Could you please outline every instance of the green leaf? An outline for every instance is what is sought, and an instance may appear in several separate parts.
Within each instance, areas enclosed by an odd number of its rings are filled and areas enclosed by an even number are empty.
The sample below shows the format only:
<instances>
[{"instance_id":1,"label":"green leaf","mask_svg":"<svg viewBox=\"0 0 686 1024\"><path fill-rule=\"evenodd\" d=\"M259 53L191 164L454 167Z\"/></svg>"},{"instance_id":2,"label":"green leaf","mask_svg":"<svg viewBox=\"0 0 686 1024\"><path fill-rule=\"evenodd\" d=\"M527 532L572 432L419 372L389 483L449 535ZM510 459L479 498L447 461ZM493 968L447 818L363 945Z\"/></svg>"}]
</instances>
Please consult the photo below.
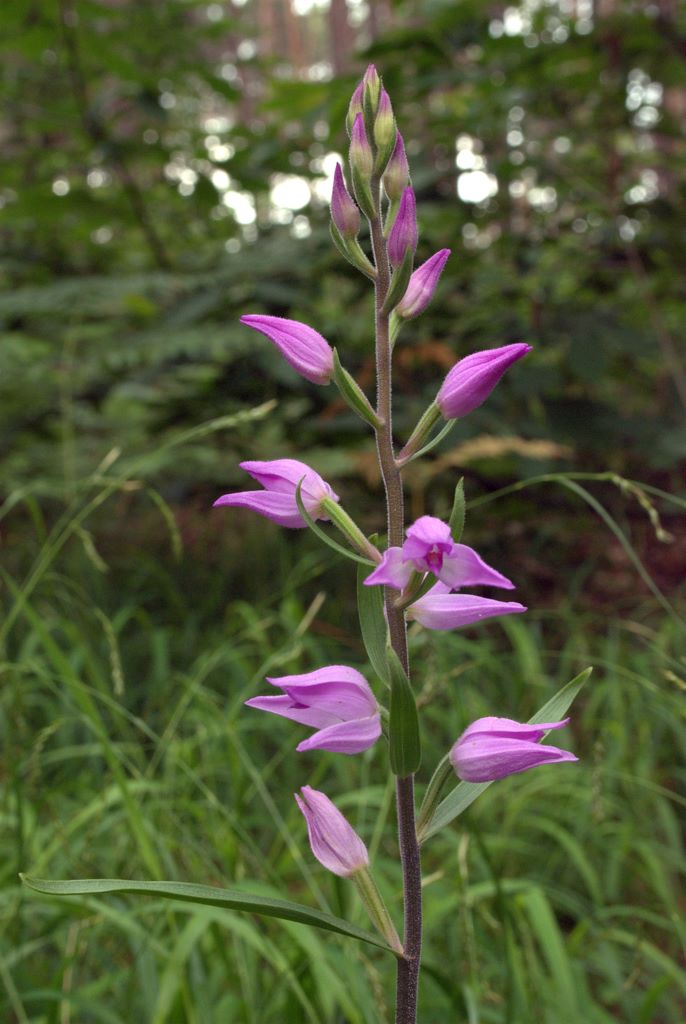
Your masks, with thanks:
<instances>
[{"instance_id":1,"label":"green leaf","mask_svg":"<svg viewBox=\"0 0 686 1024\"><path fill-rule=\"evenodd\" d=\"M386 654L387 650L387 627L384 612L384 588L380 586L365 586L364 581L369 574L367 568L361 565L358 570L357 581L357 595L358 611L363 641L371 665L378 677L387 684L391 681Z\"/></svg>"},{"instance_id":2,"label":"green leaf","mask_svg":"<svg viewBox=\"0 0 686 1024\"><path fill-rule=\"evenodd\" d=\"M361 556L356 554L349 549L339 544L327 535L327 533L319 527L309 514L303 503L301 494L302 480L300 480L297 486L295 496L298 509L307 526L314 533L326 544L331 548L344 556L361 564L368 568L374 566L374 562Z\"/></svg>"},{"instance_id":3,"label":"green leaf","mask_svg":"<svg viewBox=\"0 0 686 1024\"><path fill-rule=\"evenodd\" d=\"M401 265L393 273L390 284L382 309L383 314L389 314L398 304L403 297L407 288L413 267L414 259L414 252L410 246L406 252Z\"/></svg>"},{"instance_id":4,"label":"green leaf","mask_svg":"<svg viewBox=\"0 0 686 1024\"><path fill-rule=\"evenodd\" d=\"M447 422L439 432L428 443L415 453L404 459L403 458L401 463L403 467L426 454L435 448L449 433L458 421L454 419Z\"/></svg>"},{"instance_id":5,"label":"green leaf","mask_svg":"<svg viewBox=\"0 0 686 1024\"><path fill-rule=\"evenodd\" d=\"M380 937L357 927L338 917L290 901L247 894L238 891L185 882L163 881L143 881L120 879L47 880L20 875L22 882L35 891L46 895L59 896L100 895L118 892L141 894L246 912L293 921L351 937L376 946L390 952L394 952Z\"/></svg>"},{"instance_id":6,"label":"green leaf","mask_svg":"<svg viewBox=\"0 0 686 1024\"><path fill-rule=\"evenodd\" d=\"M389 733L390 762L392 772L397 776L406 777L415 773L419 768L421 761L421 749L417 708L413 691L408 677L395 651L389 647L387 654L391 678L391 691Z\"/></svg>"},{"instance_id":7,"label":"green leaf","mask_svg":"<svg viewBox=\"0 0 686 1024\"><path fill-rule=\"evenodd\" d=\"M380 421L366 396L352 376L342 365L336 349L334 347L333 352L334 366L333 379L341 395L350 407L376 430L380 427Z\"/></svg>"},{"instance_id":8,"label":"green leaf","mask_svg":"<svg viewBox=\"0 0 686 1024\"><path fill-rule=\"evenodd\" d=\"M438 806L436 811L419 837L421 843L431 837L451 822L472 804L493 782L476 783L460 782L457 786ZM532 724L558 720L563 717L590 676L593 668L587 668L565 686L528 720Z\"/></svg>"},{"instance_id":9,"label":"green leaf","mask_svg":"<svg viewBox=\"0 0 686 1024\"><path fill-rule=\"evenodd\" d=\"M343 237L333 222L331 220L330 227L331 238L341 254L356 268L373 281L377 276L375 268L364 252L356 239L347 239Z\"/></svg>"},{"instance_id":10,"label":"green leaf","mask_svg":"<svg viewBox=\"0 0 686 1024\"><path fill-rule=\"evenodd\" d=\"M455 543L459 543L464 528L466 512L466 505L464 491L464 478L462 477L458 482L455 491L452 509L449 520L452 535Z\"/></svg>"}]
</instances>

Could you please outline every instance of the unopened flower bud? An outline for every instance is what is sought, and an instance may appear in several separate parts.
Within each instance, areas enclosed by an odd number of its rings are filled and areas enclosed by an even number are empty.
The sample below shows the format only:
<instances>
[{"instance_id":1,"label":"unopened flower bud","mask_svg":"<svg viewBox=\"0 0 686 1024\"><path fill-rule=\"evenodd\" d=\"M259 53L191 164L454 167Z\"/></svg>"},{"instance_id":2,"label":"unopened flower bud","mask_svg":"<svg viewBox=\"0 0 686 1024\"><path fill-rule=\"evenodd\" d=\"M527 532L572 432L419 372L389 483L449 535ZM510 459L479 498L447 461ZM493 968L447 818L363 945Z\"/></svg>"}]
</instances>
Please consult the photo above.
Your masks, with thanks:
<instances>
[{"instance_id":1,"label":"unopened flower bud","mask_svg":"<svg viewBox=\"0 0 686 1024\"><path fill-rule=\"evenodd\" d=\"M306 324L290 319L267 315L245 315L240 318L242 323L264 334L279 350L288 363L304 378L316 384L328 384L333 374L333 349L322 335Z\"/></svg>"},{"instance_id":2,"label":"unopened flower bud","mask_svg":"<svg viewBox=\"0 0 686 1024\"><path fill-rule=\"evenodd\" d=\"M382 172L388 163L395 146L397 130L390 99L385 89L381 88L378 108L374 122L373 133L374 139L377 149L375 168L378 173Z\"/></svg>"},{"instance_id":3,"label":"unopened flower bud","mask_svg":"<svg viewBox=\"0 0 686 1024\"><path fill-rule=\"evenodd\" d=\"M332 220L340 233L344 238L355 238L359 233L361 221L360 214L356 204L348 192L345 185L341 165L337 164L335 169L330 208Z\"/></svg>"},{"instance_id":4,"label":"unopened flower bud","mask_svg":"<svg viewBox=\"0 0 686 1024\"><path fill-rule=\"evenodd\" d=\"M308 786L302 786L301 795L295 794L295 798L307 824L310 846L315 857L325 868L337 875L347 877L369 866L368 848L343 815L325 794Z\"/></svg>"},{"instance_id":5,"label":"unopened flower bud","mask_svg":"<svg viewBox=\"0 0 686 1024\"><path fill-rule=\"evenodd\" d=\"M508 368L515 362L531 351L531 346L525 343L516 343L493 349L476 352L458 361L447 375L437 395L435 402L441 413L446 420L462 417L481 405L488 397Z\"/></svg>"},{"instance_id":6,"label":"unopened flower bud","mask_svg":"<svg viewBox=\"0 0 686 1024\"><path fill-rule=\"evenodd\" d=\"M381 88L381 81L374 65L370 64L366 70L362 80L363 92L363 108L366 113L373 117L376 113L379 103Z\"/></svg>"},{"instance_id":7,"label":"unopened flower bud","mask_svg":"<svg viewBox=\"0 0 686 1024\"><path fill-rule=\"evenodd\" d=\"M442 249L431 257L415 270L410 279L406 292L394 311L405 319L410 319L418 316L425 310L432 298L443 269L451 251L447 249Z\"/></svg>"},{"instance_id":8,"label":"unopened flower bud","mask_svg":"<svg viewBox=\"0 0 686 1024\"><path fill-rule=\"evenodd\" d=\"M383 187L389 199L393 201L399 201L405 189L409 183L409 167L405 151L402 135L397 131L394 148L383 175Z\"/></svg>"},{"instance_id":9,"label":"unopened flower bud","mask_svg":"<svg viewBox=\"0 0 686 1024\"><path fill-rule=\"evenodd\" d=\"M399 208L388 238L388 256L392 267L400 267L409 248L413 253L416 249L418 237L417 233L416 210L415 196L412 188L408 186L404 191L400 200Z\"/></svg>"},{"instance_id":10,"label":"unopened flower bud","mask_svg":"<svg viewBox=\"0 0 686 1024\"><path fill-rule=\"evenodd\" d=\"M351 136L354 122L357 115L363 113L362 101L363 97L363 82L360 81L354 91L351 98L346 118L346 126L349 136Z\"/></svg>"},{"instance_id":11,"label":"unopened flower bud","mask_svg":"<svg viewBox=\"0 0 686 1024\"><path fill-rule=\"evenodd\" d=\"M367 137L362 113L357 113L353 124L349 154L350 163L352 168L359 175L362 180L368 181L371 177L373 169L373 154Z\"/></svg>"}]
</instances>

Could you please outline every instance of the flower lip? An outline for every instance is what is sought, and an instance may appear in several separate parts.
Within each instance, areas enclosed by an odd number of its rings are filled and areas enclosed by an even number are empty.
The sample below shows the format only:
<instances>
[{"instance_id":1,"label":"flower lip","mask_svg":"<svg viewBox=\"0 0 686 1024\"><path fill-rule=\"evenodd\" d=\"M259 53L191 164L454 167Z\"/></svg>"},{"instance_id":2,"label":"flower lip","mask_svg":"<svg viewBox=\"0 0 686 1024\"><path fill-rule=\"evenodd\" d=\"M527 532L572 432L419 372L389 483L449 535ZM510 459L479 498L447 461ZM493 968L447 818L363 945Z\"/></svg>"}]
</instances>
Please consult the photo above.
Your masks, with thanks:
<instances>
[{"instance_id":1,"label":"flower lip","mask_svg":"<svg viewBox=\"0 0 686 1024\"><path fill-rule=\"evenodd\" d=\"M492 617L525 612L527 607L517 602L504 602L468 594L449 594L449 586L439 582L426 594L410 605L406 612L408 619L413 619L426 628L440 630L447 630L464 627Z\"/></svg>"}]
</instances>

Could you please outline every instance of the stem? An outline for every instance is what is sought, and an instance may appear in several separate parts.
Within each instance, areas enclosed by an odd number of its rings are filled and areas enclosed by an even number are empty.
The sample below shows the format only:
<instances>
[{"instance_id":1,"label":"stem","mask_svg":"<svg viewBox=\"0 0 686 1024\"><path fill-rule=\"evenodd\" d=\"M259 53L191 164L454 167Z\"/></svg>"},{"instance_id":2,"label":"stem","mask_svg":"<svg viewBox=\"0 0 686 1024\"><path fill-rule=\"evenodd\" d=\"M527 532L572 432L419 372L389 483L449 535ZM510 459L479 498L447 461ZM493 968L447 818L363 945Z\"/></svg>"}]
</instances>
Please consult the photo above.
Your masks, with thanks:
<instances>
[{"instance_id":1,"label":"stem","mask_svg":"<svg viewBox=\"0 0 686 1024\"><path fill-rule=\"evenodd\" d=\"M392 394L391 356L392 349L389 332L389 315L382 312L390 282L390 271L380 211L379 179L375 177L371 183L376 215L370 220L372 244L377 273L375 284L375 322L377 389L377 414L381 422L376 434L378 460L385 488L389 546L402 546L404 531L404 514L401 472L396 464L393 447L391 402ZM395 1024L416 1024L418 983L421 950L422 904L420 856L415 827L414 775L396 779L396 793L399 843L403 875L404 913L404 958L398 960ZM395 592L387 586L385 596L390 642L404 669L410 675L404 612L394 606Z\"/></svg>"}]
</instances>

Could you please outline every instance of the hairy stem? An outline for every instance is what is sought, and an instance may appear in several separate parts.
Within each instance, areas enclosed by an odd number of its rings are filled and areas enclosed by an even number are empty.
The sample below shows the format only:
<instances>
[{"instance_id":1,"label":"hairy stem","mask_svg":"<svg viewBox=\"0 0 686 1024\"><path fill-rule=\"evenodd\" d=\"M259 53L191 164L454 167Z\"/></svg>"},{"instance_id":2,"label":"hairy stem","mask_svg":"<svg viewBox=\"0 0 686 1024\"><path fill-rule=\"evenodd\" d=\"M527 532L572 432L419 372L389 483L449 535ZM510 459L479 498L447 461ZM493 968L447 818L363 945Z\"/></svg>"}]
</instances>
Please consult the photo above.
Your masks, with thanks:
<instances>
[{"instance_id":1,"label":"hairy stem","mask_svg":"<svg viewBox=\"0 0 686 1024\"><path fill-rule=\"evenodd\" d=\"M391 363L392 348L389 330L389 315L382 312L390 281L390 271L380 211L378 179L372 185L376 214L370 222L372 243L377 274L375 285L375 322L377 389L377 411L381 424L376 433L378 459L385 489L389 546L399 546L403 544L404 522L403 495L401 473L395 459L392 435L392 386ZM420 856L415 827L414 776L396 779L396 791L399 843L403 875L404 911L404 957L398 961L396 1005L396 1024L416 1024L418 983L421 950L422 906ZM393 604L396 595L392 588L386 588L386 610L391 644L405 670L410 674L404 613Z\"/></svg>"}]
</instances>

